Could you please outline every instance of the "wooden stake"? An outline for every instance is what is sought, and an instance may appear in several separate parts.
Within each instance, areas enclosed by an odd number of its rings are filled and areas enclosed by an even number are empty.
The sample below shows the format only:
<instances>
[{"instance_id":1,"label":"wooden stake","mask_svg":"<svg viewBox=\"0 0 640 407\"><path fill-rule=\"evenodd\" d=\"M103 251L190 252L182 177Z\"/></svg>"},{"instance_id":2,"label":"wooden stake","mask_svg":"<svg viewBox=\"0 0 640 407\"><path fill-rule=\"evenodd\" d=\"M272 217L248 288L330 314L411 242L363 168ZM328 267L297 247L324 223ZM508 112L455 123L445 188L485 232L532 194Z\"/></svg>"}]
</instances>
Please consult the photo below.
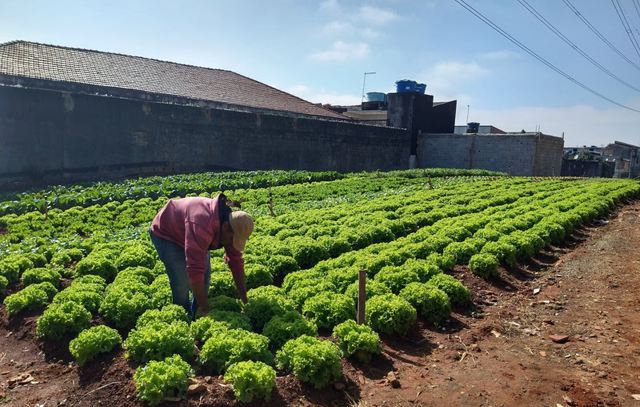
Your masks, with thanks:
<instances>
[{"instance_id":1,"label":"wooden stake","mask_svg":"<svg viewBox=\"0 0 640 407\"><path fill-rule=\"evenodd\" d=\"M357 317L357 323L361 325L366 323L365 316L366 292L366 270L359 270L359 289L358 294Z\"/></svg>"}]
</instances>

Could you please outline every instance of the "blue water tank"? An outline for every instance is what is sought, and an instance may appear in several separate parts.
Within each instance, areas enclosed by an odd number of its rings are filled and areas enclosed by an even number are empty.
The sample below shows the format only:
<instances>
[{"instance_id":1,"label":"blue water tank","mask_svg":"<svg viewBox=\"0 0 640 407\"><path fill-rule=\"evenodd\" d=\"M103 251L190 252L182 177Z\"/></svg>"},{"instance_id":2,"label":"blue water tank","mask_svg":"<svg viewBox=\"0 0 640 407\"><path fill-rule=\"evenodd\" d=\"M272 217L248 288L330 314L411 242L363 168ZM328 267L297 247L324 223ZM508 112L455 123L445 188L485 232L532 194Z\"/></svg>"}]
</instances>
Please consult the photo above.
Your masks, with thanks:
<instances>
[{"instance_id":1,"label":"blue water tank","mask_svg":"<svg viewBox=\"0 0 640 407\"><path fill-rule=\"evenodd\" d=\"M400 80L396 82L396 89L397 93L419 93L424 94L426 89L426 84L420 84L415 81L411 80Z\"/></svg>"},{"instance_id":2,"label":"blue water tank","mask_svg":"<svg viewBox=\"0 0 640 407\"><path fill-rule=\"evenodd\" d=\"M479 130L480 123L476 122L471 122L467 123L467 129L466 133L477 134Z\"/></svg>"}]
</instances>

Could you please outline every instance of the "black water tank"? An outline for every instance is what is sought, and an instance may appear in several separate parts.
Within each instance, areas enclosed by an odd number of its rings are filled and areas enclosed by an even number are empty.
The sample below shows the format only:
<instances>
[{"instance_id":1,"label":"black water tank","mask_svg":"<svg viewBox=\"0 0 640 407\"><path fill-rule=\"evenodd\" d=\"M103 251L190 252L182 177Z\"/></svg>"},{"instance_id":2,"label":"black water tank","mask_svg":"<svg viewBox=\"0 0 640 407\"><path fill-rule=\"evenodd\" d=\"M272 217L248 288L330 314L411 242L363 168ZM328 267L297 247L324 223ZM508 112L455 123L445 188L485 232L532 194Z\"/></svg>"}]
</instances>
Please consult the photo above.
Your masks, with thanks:
<instances>
[{"instance_id":1,"label":"black water tank","mask_svg":"<svg viewBox=\"0 0 640 407\"><path fill-rule=\"evenodd\" d=\"M466 133L477 134L479 130L480 123L476 122L471 122L467 123L467 129Z\"/></svg>"}]
</instances>

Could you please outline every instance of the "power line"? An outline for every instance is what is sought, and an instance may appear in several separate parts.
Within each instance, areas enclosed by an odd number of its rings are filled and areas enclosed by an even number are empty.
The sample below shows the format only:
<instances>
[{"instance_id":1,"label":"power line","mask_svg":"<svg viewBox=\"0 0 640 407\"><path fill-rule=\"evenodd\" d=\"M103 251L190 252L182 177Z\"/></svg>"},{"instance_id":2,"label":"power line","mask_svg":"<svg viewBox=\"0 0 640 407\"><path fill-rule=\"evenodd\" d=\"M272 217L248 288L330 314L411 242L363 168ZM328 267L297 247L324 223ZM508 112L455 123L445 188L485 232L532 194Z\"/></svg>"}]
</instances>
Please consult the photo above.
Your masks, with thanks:
<instances>
[{"instance_id":1,"label":"power line","mask_svg":"<svg viewBox=\"0 0 640 407\"><path fill-rule=\"evenodd\" d=\"M613 73L608 69L599 63L573 42L561 32L543 16L526 0L516 0L535 17L561 39L587 60L611 77L619 82L636 91L640 92L640 89L627 82Z\"/></svg>"},{"instance_id":2,"label":"power line","mask_svg":"<svg viewBox=\"0 0 640 407\"><path fill-rule=\"evenodd\" d=\"M631 60L621 51L604 36L596 27L592 25L586 17L582 15L576 7L568 0L563 0L566 6L572 10L576 15L594 34L614 51L631 65L640 71L640 66Z\"/></svg>"},{"instance_id":3,"label":"power line","mask_svg":"<svg viewBox=\"0 0 640 407\"><path fill-rule=\"evenodd\" d=\"M479 19L520 48L557 73L589 92L620 107L636 112L640 113L640 110L628 106L614 100L600 93L574 78L529 48L521 42L494 23L488 18L471 6L464 0L454 0L460 5L472 14Z\"/></svg>"},{"instance_id":4,"label":"power line","mask_svg":"<svg viewBox=\"0 0 640 407\"><path fill-rule=\"evenodd\" d=\"M612 5L613 5L622 25L630 40L634 49L640 58L640 47L637 42L633 33L629 25L623 10L618 0L611 0Z\"/></svg>"},{"instance_id":5,"label":"power line","mask_svg":"<svg viewBox=\"0 0 640 407\"><path fill-rule=\"evenodd\" d=\"M640 19L640 5L638 0L634 0L632 1L637 14L639 19Z\"/></svg>"}]
</instances>

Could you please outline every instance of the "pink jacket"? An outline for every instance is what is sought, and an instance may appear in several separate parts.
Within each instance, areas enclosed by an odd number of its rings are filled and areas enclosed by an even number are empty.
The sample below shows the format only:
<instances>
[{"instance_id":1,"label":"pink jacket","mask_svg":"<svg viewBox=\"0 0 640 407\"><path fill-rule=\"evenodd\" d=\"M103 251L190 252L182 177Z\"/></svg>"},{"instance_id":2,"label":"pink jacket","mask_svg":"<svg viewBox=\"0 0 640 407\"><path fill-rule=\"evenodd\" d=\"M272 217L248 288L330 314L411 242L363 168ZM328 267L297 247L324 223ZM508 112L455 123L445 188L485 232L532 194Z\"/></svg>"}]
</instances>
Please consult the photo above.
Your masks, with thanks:
<instances>
[{"instance_id":1,"label":"pink jacket","mask_svg":"<svg viewBox=\"0 0 640 407\"><path fill-rule=\"evenodd\" d=\"M220 223L218 212L218 200L214 199L198 197L190 197L181 199L170 200L158 213L152 222L151 229L152 233L158 237L172 242L179 245L185 249L186 266L189 279L193 282L203 282L206 268L207 251L216 249L219 244ZM225 252L225 260L234 274L244 273L244 262L242 253L236 249L232 245L224 246Z\"/></svg>"}]
</instances>

